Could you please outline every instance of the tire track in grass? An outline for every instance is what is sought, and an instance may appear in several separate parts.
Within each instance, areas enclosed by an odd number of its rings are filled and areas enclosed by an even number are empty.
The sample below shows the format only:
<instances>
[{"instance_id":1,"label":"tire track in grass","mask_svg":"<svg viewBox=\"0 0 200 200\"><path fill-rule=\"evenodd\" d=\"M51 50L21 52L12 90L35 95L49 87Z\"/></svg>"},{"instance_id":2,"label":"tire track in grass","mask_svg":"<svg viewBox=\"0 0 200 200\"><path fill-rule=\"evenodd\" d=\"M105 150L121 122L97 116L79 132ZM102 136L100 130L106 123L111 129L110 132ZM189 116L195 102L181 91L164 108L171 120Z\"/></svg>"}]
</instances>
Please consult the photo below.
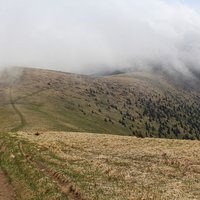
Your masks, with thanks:
<instances>
[{"instance_id":1,"label":"tire track in grass","mask_svg":"<svg viewBox=\"0 0 200 200\"><path fill-rule=\"evenodd\" d=\"M24 96L19 97L15 99L15 102L19 101L20 100L21 100L34 96L43 92L52 89L48 87L41 89L37 91L31 93Z\"/></svg>"},{"instance_id":2,"label":"tire track in grass","mask_svg":"<svg viewBox=\"0 0 200 200\"><path fill-rule=\"evenodd\" d=\"M64 194L68 197L73 200L87 200L83 196L77 189L73 183L69 179L69 178L58 172L41 162L36 160L28 154L25 153L22 143L19 143L19 148L23 156L27 161L27 162L31 164L44 174L49 177L53 179L56 184Z\"/></svg>"},{"instance_id":3,"label":"tire track in grass","mask_svg":"<svg viewBox=\"0 0 200 200\"><path fill-rule=\"evenodd\" d=\"M15 102L13 99L12 92L12 84L10 87L10 92L9 96L10 100L10 103L13 109L18 116L20 120L20 124L16 127L11 130L11 132L15 132L20 130L21 129L26 125L26 121L23 115L20 110L16 107Z\"/></svg>"},{"instance_id":4,"label":"tire track in grass","mask_svg":"<svg viewBox=\"0 0 200 200\"><path fill-rule=\"evenodd\" d=\"M18 131L24 127L27 123L21 111L16 107L15 103L20 100L23 99L33 96L37 95L38 94L47 90L49 90L52 88L47 87L39 90L27 95L20 97L16 98L15 100L13 99L12 90L12 84L10 87L10 95L9 93L10 99L10 103L12 106L12 107L18 116L19 116L20 120L20 125L12 129L11 132L15 132Z\"/></svg>"}]
</instances>

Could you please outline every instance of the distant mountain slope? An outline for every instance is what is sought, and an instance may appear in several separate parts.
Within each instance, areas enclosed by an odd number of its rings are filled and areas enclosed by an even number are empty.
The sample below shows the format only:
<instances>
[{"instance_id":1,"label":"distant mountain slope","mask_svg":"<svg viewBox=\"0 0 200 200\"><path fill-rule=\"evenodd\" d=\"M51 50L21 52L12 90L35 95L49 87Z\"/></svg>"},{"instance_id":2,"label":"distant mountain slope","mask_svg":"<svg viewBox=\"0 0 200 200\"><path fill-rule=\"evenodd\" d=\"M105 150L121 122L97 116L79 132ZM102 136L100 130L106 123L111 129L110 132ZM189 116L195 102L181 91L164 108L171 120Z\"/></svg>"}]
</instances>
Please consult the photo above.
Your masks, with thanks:
<instances>
[{"instance_id":1,"label":"distant mountain slope","mask_svg":"<svg viewBox=\"0 0 200 200\"><path fill-rule=\"evenodd\" d=\"M200 94L196 89L185 90L181 84L175 84L168 79L164 75L144 72L139 72L101 77L95 77L45 70L25 68L25 69L16 68L9 72L3 72L0 84L0 111L1 131L34 130L45 130L94 132L127 135L135 135L139 137L154 137L169 138L192 139L200 139Z\"/></svg>"}]
</instances>

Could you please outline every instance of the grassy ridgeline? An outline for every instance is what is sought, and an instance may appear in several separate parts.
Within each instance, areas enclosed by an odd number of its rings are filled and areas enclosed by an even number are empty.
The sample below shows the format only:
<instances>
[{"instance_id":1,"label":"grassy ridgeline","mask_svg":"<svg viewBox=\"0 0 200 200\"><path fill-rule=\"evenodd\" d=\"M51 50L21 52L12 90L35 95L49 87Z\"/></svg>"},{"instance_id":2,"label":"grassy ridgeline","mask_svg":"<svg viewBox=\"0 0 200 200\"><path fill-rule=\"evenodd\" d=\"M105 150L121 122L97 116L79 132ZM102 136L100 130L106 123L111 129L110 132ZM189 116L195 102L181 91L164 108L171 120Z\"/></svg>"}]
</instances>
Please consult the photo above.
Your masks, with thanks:
<instances>
[{"instance_id":1,"label":"grassy ridgeline","mask_svg":"<svg viewBox=\"0 0 200 200\"><path fill-rule=\"evenodd\" d=\"M7 77L1 79L0 89L1 100L0 109L1 131L7 131L30 130L44 130L86 132L93 132L136 136L143 137L177 138L182 139L199 139L200 127L200 93L194 89L185 89L184 85L178 85L173 83L162 75L150 73L140 72L101 77L93 77L45 70L33 69L22 69L20 75L14 77L10 84ZM7 74L8 78L11 75Z\"/></svg>"}]
</instances>

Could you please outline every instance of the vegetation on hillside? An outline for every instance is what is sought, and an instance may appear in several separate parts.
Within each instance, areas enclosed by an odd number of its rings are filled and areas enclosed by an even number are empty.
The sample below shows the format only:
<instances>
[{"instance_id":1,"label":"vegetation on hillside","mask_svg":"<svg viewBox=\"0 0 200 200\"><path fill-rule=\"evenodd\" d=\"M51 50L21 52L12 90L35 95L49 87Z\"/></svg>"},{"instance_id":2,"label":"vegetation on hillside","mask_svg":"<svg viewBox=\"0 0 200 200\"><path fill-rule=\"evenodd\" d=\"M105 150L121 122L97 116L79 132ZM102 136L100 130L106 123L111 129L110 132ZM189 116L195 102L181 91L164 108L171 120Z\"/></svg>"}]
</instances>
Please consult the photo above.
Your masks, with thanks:
<instances>
[{"instance_id":1,"label":"vegetation on hillside","mask_svg":"<svg viewBox=\"0 0 200 200\"><path fill-rule=\"evenodd\" d=\"M176 138L183 139L200 139L200 93L194 89L186 89L169 81L165 76L151 73L139 72L102 77L94 77L65 73L45 70L33 69L23 69L20 76L15 77L11 79L9 74L4 73L0 87L1 102L0 106L1 114L1 131L34 130L75 131L104 133L130 135L141 137Z\"/></svg>"}]
</instances>

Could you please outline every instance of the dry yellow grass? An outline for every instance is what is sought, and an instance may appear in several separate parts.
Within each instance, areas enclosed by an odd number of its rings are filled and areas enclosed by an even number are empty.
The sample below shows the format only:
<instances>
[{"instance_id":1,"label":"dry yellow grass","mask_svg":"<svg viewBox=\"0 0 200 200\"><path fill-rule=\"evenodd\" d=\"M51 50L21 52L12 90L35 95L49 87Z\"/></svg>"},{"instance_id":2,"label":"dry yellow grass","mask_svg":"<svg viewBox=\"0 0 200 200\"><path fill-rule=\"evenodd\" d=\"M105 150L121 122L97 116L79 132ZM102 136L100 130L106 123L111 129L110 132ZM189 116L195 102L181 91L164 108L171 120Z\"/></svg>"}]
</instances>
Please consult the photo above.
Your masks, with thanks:
<instances>
[{"instance_id":1,"label":"dry yellow grass","mask_svg":"<svg viewBox=\"0 0 200 200\"><path fill-rule=\"evenodd\" d=\"M40 158L44 162L66 176L74 183L79 192L89 199L97 199L106 200L110 199L114 200L121 199L174 199L178 200L195 199L200 199L200 143L197 141L186 141L154 139L143 139L124 136L115 136L99 134L61 132L44 132L36 136L34 132L18 132L16 135L19 140L25 140L31 142L36 149ZM36 158L37 158L37 153L34 153Z\"/></svg>"}]
</instances>

